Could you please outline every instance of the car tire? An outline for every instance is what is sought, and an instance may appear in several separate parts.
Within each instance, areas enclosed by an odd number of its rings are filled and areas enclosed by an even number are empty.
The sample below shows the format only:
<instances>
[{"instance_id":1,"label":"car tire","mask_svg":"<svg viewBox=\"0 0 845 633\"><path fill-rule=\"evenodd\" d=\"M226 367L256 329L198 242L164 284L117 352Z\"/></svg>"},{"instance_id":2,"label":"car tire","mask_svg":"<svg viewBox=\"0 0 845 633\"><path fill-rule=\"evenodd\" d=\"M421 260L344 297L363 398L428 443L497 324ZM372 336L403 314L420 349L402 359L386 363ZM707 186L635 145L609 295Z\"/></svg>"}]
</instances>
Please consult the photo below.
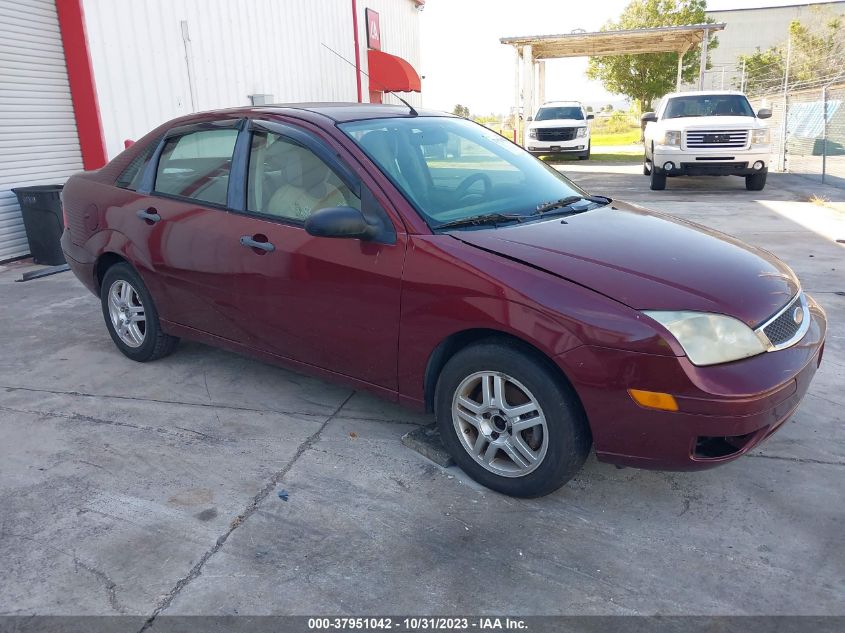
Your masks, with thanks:
<instances>
[{"instance_id":1,"label":"car tire","mask_svg":"<svg viewBox=\"0 0 845 633\"><path fill-rule=\"evenodd\" d=\"M652 169L649 163L647 156L644 153L643 164L643 175L648 176L651 174Z\"/></svg>"},{"instance_id":2,"label":"car tire","mask_svg":"<svg viewBox=\"0 0 845 633\"><path fill-rule=\"evenodd\" d=\"M746 189L750 191L759 191L764 189L767 178L767 170L762 170L761 172L745 176L745 181Z\"/></svg>"},{"instance_id":3,"label":"car tire","mask_svg":"<svg viewBox=\"0 0 845 633\"><path fill-rule=\"evenodd\" d=\"M128 263L117 263L107 270L102 281L100 293L103 315L109 332L114 343L125 356L140 363L159 359L172 353L179 342L178 338L167 334L162 331L157 311L149 291L136 271Z\"/></svg>"},{"instance_id":4,"label":"car tire","mask_svg":"<svg viewBox=\"0 0 845 633\"><path fill-rule=\"evenodd\" d=\"M457 464L471 477L488 488L516 497L539 497L553 492L572 478L582 466L590 451L592 440L587 420L576 394L560 375L532 350L513 343L493 339L475 344L456 353L445 365L439 377L435 392L435 413L442 440ZM485 405L483 382L488 384L488 401ZM535 407L518 415L512 412ZM498 397L504 392L504 403Z\"/></svg>"},{"instance_id":5,"label":"car tire","mask_svg":"<svg viewBox=\"0 0 845 633\"><path fill-rule=\"evenodd\" d=\"M656 191L666 189L666 178L667 180L666 171L654 165L652 165L650 173L650 189Z\"/></svg>"}]
</instances>

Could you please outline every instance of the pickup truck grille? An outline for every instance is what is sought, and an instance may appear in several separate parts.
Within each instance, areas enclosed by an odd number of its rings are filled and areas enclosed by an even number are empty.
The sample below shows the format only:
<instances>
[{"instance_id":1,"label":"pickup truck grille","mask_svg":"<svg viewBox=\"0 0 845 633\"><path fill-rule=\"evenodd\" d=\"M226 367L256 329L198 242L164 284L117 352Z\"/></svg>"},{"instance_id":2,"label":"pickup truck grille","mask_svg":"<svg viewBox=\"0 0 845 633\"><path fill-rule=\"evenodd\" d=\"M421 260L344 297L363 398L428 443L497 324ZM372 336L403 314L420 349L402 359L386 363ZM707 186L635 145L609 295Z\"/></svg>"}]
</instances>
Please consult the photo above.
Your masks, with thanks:
<instances>
[{"instance_id":1,"label":"pickup truck grille","mask_svg":"<svg viewBox=\"0 0 845 633\"><path fill-rule=\"evenodd\" d=\"M537 140L542 141L569 141L575 139L576 127L560 127L558 128L537 128Z\"/></svg>"},{"instance_id":2,"label":"pickup truck grille","mask_svg":"<svg viewBox=\"0 0 845 633\"><path fill-rule=\"evenodd\" d=\"M748 140L749 130L724 130L715 129L711 130L698 130L686 132L686 148L735 148L740 149L746 147Z\"/></svg>"}]
</instances>

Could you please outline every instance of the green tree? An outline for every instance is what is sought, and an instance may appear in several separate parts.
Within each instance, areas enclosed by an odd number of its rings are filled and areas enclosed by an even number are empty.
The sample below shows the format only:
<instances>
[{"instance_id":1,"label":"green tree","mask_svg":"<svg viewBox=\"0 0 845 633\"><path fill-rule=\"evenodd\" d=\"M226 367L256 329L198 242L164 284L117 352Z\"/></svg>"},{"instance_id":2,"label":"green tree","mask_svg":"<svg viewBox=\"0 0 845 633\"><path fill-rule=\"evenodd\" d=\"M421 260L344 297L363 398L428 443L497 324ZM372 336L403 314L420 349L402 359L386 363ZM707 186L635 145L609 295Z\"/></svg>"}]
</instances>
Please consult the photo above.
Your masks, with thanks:
<instances>
[{"instance_id":1,"label":"green tree","mask_svg":"<svg viewBox=\"0 0 845 633\"><path fill-rule=\"evenodd\" d=\"M452 113L457 116L460 116L466 118L470 118L470 111L468 107L460 104L457 104L453 109Z\"/></svg>"},{"instance_id":2,"label":"green tree","mask_svg":"<svg viewBox=\"0 0 845 633\"><path fill-rule=\"evenodd\" d=\"M674 52L590 57L587 74L590 79L600 80L608 91L630 97L641 111L647 109L654 100L673 90L676 82L678 57ZM710 23L715 21L706 15L706 0L631 0L617 21L611 20L601 28L605 31ZM683 68L683 79L690 82L698 75L700 47L696 45L685 54ZM708 47L715 48L719 42L712 36Z\"/></svg>"},{"instance_id":3,"label":"green tree","mask_svg":"<svg viewBox=\"0 0 845 633\"><path fill-rule=\"evenodd\" d=\"M744 89L747 94L756 95L766 94L779 89L782 85L785 69L785 57L782 50L778 47L773 47L766 50L757 49L754 53L739 56L739 63L744 63L745 73ZM742 78L737 83L736 88L742 89Z\"/></svg>"},{"instance_id":4,"label":"green tree","mask_svg":"<svg viewBox=\"0 0 845 633\"><path fill-rule=\"evenodd\" d=\"M791 43L789 82L792 86L811 86L831 81L845 74L845 19L825 7L816 7L806 22L792 21L789 28L789 39ZM745 64L746 92L755 96L781 90L785 76L788 41L784 41L780 45L739 57L739 62Z\"/></svg>"}]
</instances>

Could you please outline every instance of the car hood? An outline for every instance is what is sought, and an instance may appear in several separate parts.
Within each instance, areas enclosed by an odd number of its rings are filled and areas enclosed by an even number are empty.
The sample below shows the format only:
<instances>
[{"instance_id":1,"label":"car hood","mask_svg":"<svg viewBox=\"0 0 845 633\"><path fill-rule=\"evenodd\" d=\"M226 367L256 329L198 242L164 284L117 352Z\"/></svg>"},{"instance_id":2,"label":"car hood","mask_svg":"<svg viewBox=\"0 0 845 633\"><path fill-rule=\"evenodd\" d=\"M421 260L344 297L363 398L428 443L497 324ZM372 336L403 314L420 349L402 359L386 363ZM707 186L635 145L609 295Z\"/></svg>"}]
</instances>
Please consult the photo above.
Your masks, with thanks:
<instances>
[{"instance_id":1,"label":"car hood","mask_svg":"<svg viewBox=\"0 0 845 633\"><path fill-rule=\"evenodd\" d=\"M587 126L587 121L582 119L551 119L549 120L535 121L528 123L528 126L532 128L542 128L565 127L569 126L573 127L578 126L582 127Z\"/></svg>"},{"instance_id":2,"label":"car hood","mask_svg":"<svg viewBox=\"0 0 845 633\"><path fill-rule=\"evenodd\" d=\"M799 282L789 267L771 254L704 227L628 204L615 202L611 205L579 214L519 225L452 232L452 236L468 244L548 272L603 294L638 310L691 310L731 315L754 328L785 305L798 292Z\"/></svg>"},{"instance_id":3,"label":"car hood","mask_svg":"<svg viewBox=\"0 0 845 633\"><path fill-rule=\"evenodd\" d=\"M694 129L748 129L761 127L760 123L754 117L738 116L709 116L705 117L683 117L668 119L664 120L667 130L676 127L687 130Z\"/></svg>"}]
</instances>

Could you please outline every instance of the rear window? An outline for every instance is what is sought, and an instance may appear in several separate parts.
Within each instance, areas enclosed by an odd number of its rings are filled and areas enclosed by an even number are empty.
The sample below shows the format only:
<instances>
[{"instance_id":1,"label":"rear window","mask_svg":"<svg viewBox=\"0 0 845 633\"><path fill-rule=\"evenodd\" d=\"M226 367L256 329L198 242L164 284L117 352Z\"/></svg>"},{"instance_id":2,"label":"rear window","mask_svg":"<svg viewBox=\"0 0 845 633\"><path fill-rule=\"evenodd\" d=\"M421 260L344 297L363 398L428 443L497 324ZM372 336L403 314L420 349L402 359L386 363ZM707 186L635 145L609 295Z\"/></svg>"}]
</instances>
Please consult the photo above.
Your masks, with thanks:
<instances>
[{"instance_id":1,"label":"rear window","mask_svg":"<svg viewBox=\"0 0 845 633\"><path fill-rule=\"evenodd\" d=\"M145 150L136 155L119 176L115 183L118 187L135 191L140 184L146 166L155 149L158 145L158 140L149 144Z\"/></svg>"},{"instance_id":2,"label":"rear window","mask_svg":"<svg viewBox=\"0 0 845 633\"><path fill-rule=\"evenodd\" d=\"M227 202L227 191L233 152L238 133L237 129L199 131L168 139L163 149L156 173L155 192L225 206Z\"/></svg>"}]
</instances>

